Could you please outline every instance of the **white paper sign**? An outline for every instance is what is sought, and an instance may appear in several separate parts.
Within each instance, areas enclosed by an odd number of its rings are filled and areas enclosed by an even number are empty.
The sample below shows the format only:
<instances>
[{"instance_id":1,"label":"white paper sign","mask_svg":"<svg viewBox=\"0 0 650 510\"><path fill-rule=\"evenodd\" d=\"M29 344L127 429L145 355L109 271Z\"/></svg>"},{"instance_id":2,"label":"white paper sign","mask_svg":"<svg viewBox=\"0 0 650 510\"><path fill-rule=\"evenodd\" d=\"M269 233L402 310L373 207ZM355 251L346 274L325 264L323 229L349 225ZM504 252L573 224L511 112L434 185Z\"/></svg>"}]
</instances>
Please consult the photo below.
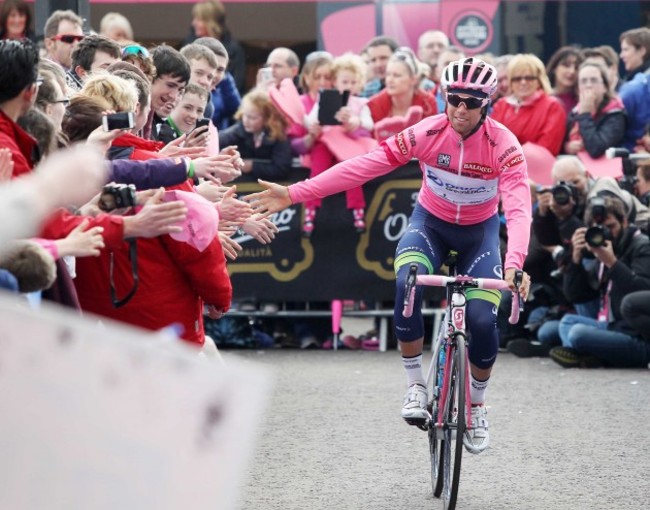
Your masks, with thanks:
<instances>
[{"instance_id":1,"label":"white paper sign","mask_svg":"<svg viewBox=\"0 0 650 510\"><path fill-rule=\"evenodd\" d=\"M163 341L154 335L108 321L100 328L95 320L83 319L54 305L35 312L16 306L15 298L2 294L0 298L0 457L0 509L36 510L195 509L235 509L241 475L252 449L255 429L260 422L271 379L266 372L252 365L218 364L201 358L188 346Z\"/></svg>"}]
</instances>

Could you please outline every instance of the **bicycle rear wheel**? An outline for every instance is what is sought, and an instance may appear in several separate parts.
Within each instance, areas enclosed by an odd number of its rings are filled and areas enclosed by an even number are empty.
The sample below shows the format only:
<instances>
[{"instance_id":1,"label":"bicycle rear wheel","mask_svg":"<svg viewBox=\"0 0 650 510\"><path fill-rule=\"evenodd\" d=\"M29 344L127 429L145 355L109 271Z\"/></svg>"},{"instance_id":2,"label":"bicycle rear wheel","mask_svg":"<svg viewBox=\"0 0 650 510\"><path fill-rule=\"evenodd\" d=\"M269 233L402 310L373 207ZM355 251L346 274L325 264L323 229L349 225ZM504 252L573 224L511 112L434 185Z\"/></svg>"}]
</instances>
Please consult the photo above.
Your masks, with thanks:
<instances>
[{"instance_id":1,"label":"bicycle rear wheel","mask_svg":"<svg viewBox=\"0 0 650 510\"><path fill-rule=\"evenodd\" d=\"M431 416L428 433L431 467L431 476L432 490L434 497L439 498L442 492L443 487L444 457L442 454L444 447L443 431L436 427L436 423L440 404L439 397L439 393L442 382L438 379L439 369L439 349L444 348L441 341L438 345L433 354L434 358L432 382L430 389L431 400L429 406L429 411Z\"/></svg>"},{"instance_id":2,"label":"bicycle rear wheel","mask_svg":"<svg viewBox=\"0 0 650 510\"><path fill-rule=\"evenodd\" d=\"M449 393L446 404L443 449L444 477L443 498L445 510L454 510L456 505L460 476L463 448L463 438L466 428L466 422L465 399L467 370L465 339L459 334L454 343L451 368Z\"/></svg>"}]
</instances>

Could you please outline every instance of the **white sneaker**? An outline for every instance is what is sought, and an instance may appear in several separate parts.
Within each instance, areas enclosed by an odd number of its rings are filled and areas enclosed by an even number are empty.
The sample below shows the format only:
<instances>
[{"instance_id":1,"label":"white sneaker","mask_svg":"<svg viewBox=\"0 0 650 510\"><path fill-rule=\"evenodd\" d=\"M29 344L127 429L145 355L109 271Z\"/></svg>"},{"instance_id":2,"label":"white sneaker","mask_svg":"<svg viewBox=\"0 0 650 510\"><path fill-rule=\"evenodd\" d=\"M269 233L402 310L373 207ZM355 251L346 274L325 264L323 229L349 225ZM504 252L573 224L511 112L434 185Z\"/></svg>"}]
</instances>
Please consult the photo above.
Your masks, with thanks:
<instances>
[{"instance_id":1,"label":"white sneaker","mask_svg":"<svg viewBox=\"0 0 650 510\"><path fill-rule=\"evenodd\" d=\"M419 384L413 384L408 389L405 396L403 407L401 413L403 419L411 425L422 425L428 419L429 415L427 409L428 397L426 388Z\"/></svg>"},{"instance_id":2,"label":"white sneaker","mask_svg":"<svg viewBox=\"0 0 650 510\"><path fill-rule=\"evenodd\" d=\"M481 405L479 406L472 406L471 411L471 428L466 431L463 438L463 442L465 447L470 453L477 454L481 453L488 447L489 441L488 422L486 418L487 412L485 406Z\"/></svg>"}]
</instances>

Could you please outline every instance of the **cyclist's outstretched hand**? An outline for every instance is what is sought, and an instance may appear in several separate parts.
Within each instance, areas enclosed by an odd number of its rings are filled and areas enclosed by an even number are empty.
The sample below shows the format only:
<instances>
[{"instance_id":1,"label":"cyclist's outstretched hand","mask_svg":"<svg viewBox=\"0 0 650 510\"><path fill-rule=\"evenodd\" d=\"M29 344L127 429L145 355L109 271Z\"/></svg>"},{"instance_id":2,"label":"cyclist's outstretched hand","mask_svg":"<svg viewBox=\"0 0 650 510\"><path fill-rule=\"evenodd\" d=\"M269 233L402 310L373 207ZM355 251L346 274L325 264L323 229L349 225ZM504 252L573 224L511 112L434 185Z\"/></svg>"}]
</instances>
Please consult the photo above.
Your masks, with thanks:
<instances>
[{"instance_id":1,"label":"cyclist's outstretched hand","mask_svg":"<svg viewBox=\"0 0 650 510\"><path fill-rule=\"evenodd\" d=\"M524 271L521 285L519 287L519 292L524 301L526 301L528 294L530 286L530 276ZM508 268L505 272L504 280L508 283L509 287L512 292L516 292L516 287L514 282L515 276L517 269L513 268Z\"/></svg>"},{"instance_id":2,"label":"cyclist's outstretched hand","mask_svg":"<svg viewBox=\"0 0 650 510\"><path fill-rule=\"evenodd\" d=\"M259 214L266 216L282 210L292 205L292 202L287 187L274 183L258 179L258 183L265 189L260 192L247 195L244 199L250 203L253 209L253 214Z\"/></svg>"}]
</instances>

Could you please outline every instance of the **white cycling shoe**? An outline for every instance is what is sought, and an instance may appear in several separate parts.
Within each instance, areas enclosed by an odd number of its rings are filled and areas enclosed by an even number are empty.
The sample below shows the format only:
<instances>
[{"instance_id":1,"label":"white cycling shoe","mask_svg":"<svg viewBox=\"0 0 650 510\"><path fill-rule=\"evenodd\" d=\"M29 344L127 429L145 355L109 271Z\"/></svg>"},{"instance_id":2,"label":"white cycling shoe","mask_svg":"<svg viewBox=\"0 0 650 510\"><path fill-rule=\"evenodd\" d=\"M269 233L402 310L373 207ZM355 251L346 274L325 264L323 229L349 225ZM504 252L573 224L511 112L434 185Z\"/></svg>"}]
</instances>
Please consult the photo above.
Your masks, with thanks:
<instances>
[{"instance_id":1,"label":"white cycling shoe","mask_svg":"<svg viewBox=\"0 0 650 510\"><path fill-rule=\"evenodd\" d=\"M405 396L403 406L401 413L403 419L410 425L423 425L429 417L427 409L428 400L427 389L423 386L419 384L412 384L408 389Z\"/></svg>"},{"instance_id":2,"label":"white cycling shoe","mask_svg":"<svg viewBox=\"0 0 650 510\"><path fill-rule=\"evenodd\" d=\"M487 448L489 441L488 422L486 418L487 412L486 407L482 405L480 406L472 406L471 411L471 429L466 430L463 439L463 443L468 452L475 454L480 454Z\"/></svg>"}]
</instances>

